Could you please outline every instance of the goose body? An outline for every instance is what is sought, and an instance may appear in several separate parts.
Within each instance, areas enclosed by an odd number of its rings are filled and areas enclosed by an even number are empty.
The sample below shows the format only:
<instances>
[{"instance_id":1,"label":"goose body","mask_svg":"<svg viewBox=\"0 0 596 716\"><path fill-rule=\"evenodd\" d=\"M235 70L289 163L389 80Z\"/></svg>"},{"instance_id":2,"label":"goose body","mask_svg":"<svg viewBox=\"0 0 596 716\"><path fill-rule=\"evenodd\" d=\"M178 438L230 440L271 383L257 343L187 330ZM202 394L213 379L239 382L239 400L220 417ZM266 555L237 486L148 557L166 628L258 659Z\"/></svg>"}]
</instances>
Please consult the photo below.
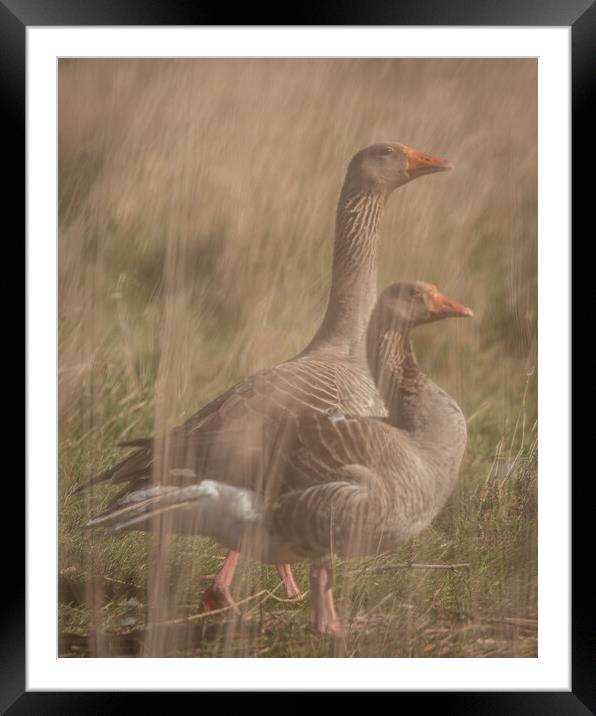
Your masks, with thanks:
<instances>
[{"instance_id":1,"label":"goose body","mask_svg":"<svg viewBox=\"0 0 596 716\"><path fill-rule=\"evenodd\" d=\"M419 369L411 346L410 331L416 325L450 316L469 316L472 311L441 296L433 286L419 283L393 285L384 291L373 313L368 331L368 352L371 369L389 409L388 417L352 416L339 412L330 415L317 412L285 416L282 421L268 426L267 443L277 446L265 471L268 477L261 486L239 484L239 480L207 480L185 487L155 487L124 496L89 525L110 525L116 529L149 529L156 515L168 513L172 530L193 534L208 534L234 550L240 550L262 561L280 564L308 559L313 562L313 597L316 601L314 624L320 631L332 630L336 621L325 560L333 553L346 558L380 553L392 549L421 532L441 510L455 486L466 442L466 423L458 404ZM327 585L317 597L317 590L322 583Z\"/></svg>"}]
</instances>

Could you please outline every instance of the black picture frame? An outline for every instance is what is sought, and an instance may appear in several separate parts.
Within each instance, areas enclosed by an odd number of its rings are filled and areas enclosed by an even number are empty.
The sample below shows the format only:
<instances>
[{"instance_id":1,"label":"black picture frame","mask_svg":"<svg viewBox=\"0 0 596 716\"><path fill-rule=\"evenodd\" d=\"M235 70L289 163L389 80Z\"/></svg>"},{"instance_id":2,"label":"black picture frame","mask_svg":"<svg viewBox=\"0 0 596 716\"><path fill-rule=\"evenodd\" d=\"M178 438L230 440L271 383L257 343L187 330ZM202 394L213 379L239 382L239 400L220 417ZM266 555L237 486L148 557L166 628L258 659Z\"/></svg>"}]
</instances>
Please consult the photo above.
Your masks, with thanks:
<instances>
[{"instance_id":1,"label":"black picture frame","mask_svg":"<svg viewBox=\"0 0 596 716\"><path fill-rule=\"evenodd\" d=\"M568 0L558 3L546 3L541 0L477 0L473 3L462 0L415 2L411 0L328 3L296 6L291 22L268 4L258 6L253 3L233 8L183 0L48 0L0 0L0 93L5 134L4 175L10 178L4 190L4 211L13 215L13 226L23 226L25 214L25 80L26 26L153 25L226 25L231 15L235 18L234 25L407 25L430 26L571 26L572 40L572 148L573 184L572 211L574 228L593 225L593 218L581 214L592 213L591 182L581 182L580 173L586 165L586 152L592 153L594 121L589 100L595 87L596 5L593 0ZM487 692L399 694L401 706L405 697L424 698L428 707L435 705L448 713L517 714L596 714L596 646L589 571L584 561L580 545L590 544L593 503L585 498L582 485L573 488L573 501L572 692ZM139 693L25 692L25 611L24 532L21 525L10 527L10 549L3 551L4 568L3 609L0 618L0 711L15 716L19 714L87 714L113 712L138 706ZM5 476L2 501L15 512L26 495L16 472ZM151 694L152 708L158 707L159 694ZM12 231L14 245L18 234ZM562 424L561 431L571 428Z\"/></svg>"}]
</instances>

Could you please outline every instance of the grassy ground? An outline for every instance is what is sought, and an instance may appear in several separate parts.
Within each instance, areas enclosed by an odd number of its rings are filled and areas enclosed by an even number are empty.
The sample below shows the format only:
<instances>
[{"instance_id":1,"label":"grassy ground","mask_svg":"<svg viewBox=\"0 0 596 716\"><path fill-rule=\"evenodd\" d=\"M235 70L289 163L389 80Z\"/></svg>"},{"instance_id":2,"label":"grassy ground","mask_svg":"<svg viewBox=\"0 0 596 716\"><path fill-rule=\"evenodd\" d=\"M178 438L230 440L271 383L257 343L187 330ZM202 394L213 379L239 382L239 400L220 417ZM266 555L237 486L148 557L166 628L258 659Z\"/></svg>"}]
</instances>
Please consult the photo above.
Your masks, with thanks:
<instances>
[{"instance_id":1,"label":"grassy ground","mask_svg":"<svg viewBox=\"0 0 596 716\"><path fill-rule=\"evenodd\" d=\"M60 391L60 649L64 656L154 654L197 656L536 656L537 644L536 224L536 63L524 60L350 61L66 61L60 68ZM205 538L170 538L160 544L140 532L118 537L79 528L114 492L109 487L73 497L74 486L112 463L121 453L114 445L123 440L158 433L189 415L234 382L301 349L319 323L328 290L335 203L348 158L363 145L382 140L400 141L453 160L457 169L448 175L424 178L395 193L388 208L381 247L381 286L401 278L429 280L476 312L473 320L424 327L416 338L420 363L457 399L469 420L469 441L459 489L430 529L392 555L335 565L339 607L349 630L344 640L321 640L305 632L309 602L282 602L275 569L243 563L235 591L244 615L197 616L199 592L221 561L225 550ZM307 589L306 565L296 565L297 579Z\"/></svg>"}]
</instances>

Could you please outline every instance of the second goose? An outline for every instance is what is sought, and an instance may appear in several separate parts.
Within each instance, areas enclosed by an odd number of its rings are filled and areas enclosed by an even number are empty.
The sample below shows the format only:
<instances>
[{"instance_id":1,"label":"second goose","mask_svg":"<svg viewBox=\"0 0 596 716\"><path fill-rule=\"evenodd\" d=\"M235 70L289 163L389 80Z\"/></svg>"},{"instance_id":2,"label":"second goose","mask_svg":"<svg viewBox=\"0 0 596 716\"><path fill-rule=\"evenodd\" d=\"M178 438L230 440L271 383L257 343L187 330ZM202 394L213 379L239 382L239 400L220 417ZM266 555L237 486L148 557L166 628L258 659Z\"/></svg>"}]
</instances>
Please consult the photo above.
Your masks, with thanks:
<instances>
[{"instance_id":1,"label":"second goose","mask_svg":"<svg viewBox=\"0 0 596 716\"><path fill-rule=\"evenodd\" d=\"M118 500L88 524L111 526L116 529L149 529L153 517L169 512L173 531L212 536L233 550L241 550L261 561L278 564L311 560L312 628L321 633L334 633L340 630L333 599L330 559L332 553L346 558L388 552L421 532L441 510L455 486L466 442L466 422L458 404L419 369L411 343L411 330L420 325L451 317L470 317L473 311L443 296L434 286L421 282L397 283L385 289L375 307L368 329L367 348L372 373L389 410L388 418L355 417L345 413L289 416L280 424L269 426L268 443L277 445L265 485L248 488L220 479L180 488L161 486L138 490Z\"/></svg>"}]
</instances>

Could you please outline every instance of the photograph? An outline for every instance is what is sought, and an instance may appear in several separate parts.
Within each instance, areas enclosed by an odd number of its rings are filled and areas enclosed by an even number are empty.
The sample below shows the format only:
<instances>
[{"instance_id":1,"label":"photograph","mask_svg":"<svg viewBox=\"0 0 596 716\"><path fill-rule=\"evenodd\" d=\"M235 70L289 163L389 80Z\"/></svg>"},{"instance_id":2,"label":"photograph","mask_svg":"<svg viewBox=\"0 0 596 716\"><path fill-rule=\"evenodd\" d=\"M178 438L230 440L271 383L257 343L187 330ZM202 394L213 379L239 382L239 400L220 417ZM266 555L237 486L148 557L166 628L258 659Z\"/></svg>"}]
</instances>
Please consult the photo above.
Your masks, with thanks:
<instances>
[{"instance_id":1,"label":"photograph","mask_svg":"<svg viewBox=\"0 0 596 716\"><path fill-rule=\"evenodd\" d=\"M60 57L57 61L57 202L58 658L261 658L538 659L538 58L534 57L323 57Z\"/></svg>"}]
</instances>

